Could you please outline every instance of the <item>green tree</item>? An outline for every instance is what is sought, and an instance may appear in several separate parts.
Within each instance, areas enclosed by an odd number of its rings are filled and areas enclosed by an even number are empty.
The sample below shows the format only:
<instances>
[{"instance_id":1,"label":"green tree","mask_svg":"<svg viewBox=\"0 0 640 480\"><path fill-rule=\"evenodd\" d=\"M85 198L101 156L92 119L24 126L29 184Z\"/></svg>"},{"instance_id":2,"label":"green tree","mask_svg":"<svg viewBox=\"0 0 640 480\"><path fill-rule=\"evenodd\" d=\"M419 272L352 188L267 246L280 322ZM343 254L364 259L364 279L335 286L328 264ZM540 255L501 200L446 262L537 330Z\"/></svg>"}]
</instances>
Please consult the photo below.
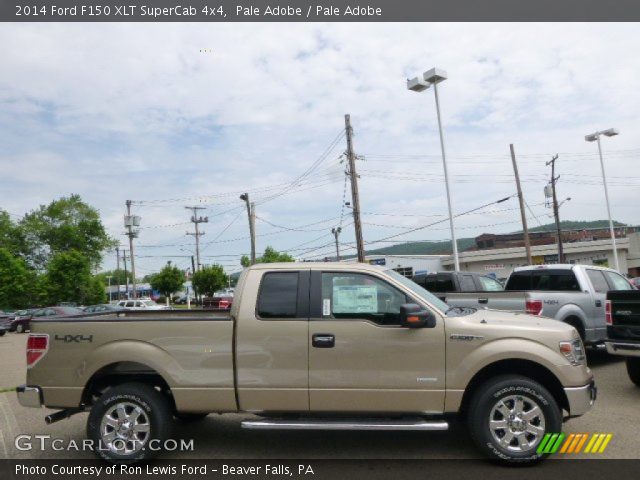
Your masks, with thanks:
<instances>
[{"instance_id":1,"label":"green tree","mask_svg":"<svg viewBox=\"0 0 640 480\"><path fill-rule=\"evenodd\" d=\"M273 248L271 246L267 246L262 256L256 258L256 263L266 263L289 262L295 262L294 258L290 255L286 253L282 253L277 251ZM244 255L241 258L241 265L247 268L250 264L250 260L248 256Z\"/></svg>"},{"instance_id":2,"label":"green tree","mask_svg":"<svg viewBox=\"0 0 640 480\"><path fill-rule=\"evenodd\" d=\"M30 284L31 276L23 260L11 254L9 250L5 248L0 248L0 308L20 308L28 306L28 297L24 294L30 289Z\"/></svg>"},{"instance_id":3,"label":"green tree","mask_svg":"<svg viewBox=\"0 0 640 480\"><path fill-rule=\"evenodd\" d=\"M174 293L182 289L184 282L184 272L168 263L162 270L151 277L150 283L152 288L160 292L164 296L168 298Z\"/></svg>"},{"instance_id":4,"label":"green tree","mask_svg":"<svg viewBox=\"0 0 640 480\"><path fill-rule=\"evenodd\" d=\"M215 264L210 266L204 266L193 274L192 279L192 284L198 293L207 296L213 296L216 291L219 290L227 285L228 278L222 266Z\"/></svg>"},{"instance_id":5,"label":"green tree","mask_svg":"<svg viewBox=\"0 0 640 480\"><path fill-rule=\"evenodd\" d=\"M44 270L48 262L58 254L64 252L75 251L81 254L88 260L90 268L97 268L102 259L102 252L107 249L115 247L116 241L108 236L96 209L83 202L79 195L72 195L54 201L47 205L41 205L38 209L26 214L19 224L25 239L28 263L37 270Z\"/></svg>"},{"instance_id":6,"label":"green tree","mask_svg":"<svg viewBox=\"0 0 640 480\"><path fill-rule=\"evenodd\" d=\"M5 211L0 210L0 248L4 248L12 255L18 257L24 257L26 249L24 234L20 226L13 222L9 214Z\"/></svg>"},{"instance_id":7,"label":"green tree","mask_svg":"<svg viewBox=\"0 0 640 480\"><path fill-rule=\"evenodd\" d=\"M64 302L74 302L85 305L106 302L106 293L100 279L92 276L90 262L83 253L75 250L70 250L55 254L48 263L44 279L44 288L46 292L48 303L53 304Z\"/></svg>"}]
</instances>

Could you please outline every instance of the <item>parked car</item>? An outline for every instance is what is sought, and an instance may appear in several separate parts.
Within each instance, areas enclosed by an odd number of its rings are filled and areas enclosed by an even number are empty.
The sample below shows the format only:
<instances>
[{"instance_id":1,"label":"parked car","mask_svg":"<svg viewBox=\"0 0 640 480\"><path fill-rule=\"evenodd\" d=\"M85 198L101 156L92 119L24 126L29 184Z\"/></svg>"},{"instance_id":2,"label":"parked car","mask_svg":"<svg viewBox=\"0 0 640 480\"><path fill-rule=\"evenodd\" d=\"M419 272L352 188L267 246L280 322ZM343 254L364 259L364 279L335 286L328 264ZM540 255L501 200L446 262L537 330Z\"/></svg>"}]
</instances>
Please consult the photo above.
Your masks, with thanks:
<instances>
[{"instance_id":1,"label":"parked car","mask_svg":"<svg viewBox=\"0 0 640 480\"><path fill-rule=\"evenodd\" d=\"M445 301L451 306L495 309L496 310L523 311L533 315L554 318L575 327L586 344L601 345L607 334L605 319L605 307L606 293L611 290L629 290L634 289L627 279L612 269L588 265L556 264L519 267L514 269L508 279L503 292L465 293L452 293L447 295Z\"/></svg>"},{"instance_id":2,"label":"parked car","mask_svg":"<svg viewBox=\"0 0 640 480\"><path fill-rule=\"evenodd\" d=\"M640 291L634 290L632 291L608 291L605 305L607 329L607 339L605 343L608 353L626 357L626 365L629 378L636 385L640 387Z\"/></svg>"},{"instance_id":3,"label":"parked car","mask_svg":"<svg viewBox=\"0 0 640 480\"><path fill-rule=\"evenodd\" d=\"M496 291L503 291L504 287L499 281L491 277L471 272L435 272L416 274L412 280L444 301L448 294L456 292L473 292Z\"/></svg>"},{"instance_id":4,"label":"parked car","mask_svg":"<svg viewBox=\"0 0 640 480\"><path fill-rule=\"evenodd\" d=\"M163 310L170 309L170 307L158 304L152 300L148 299L141 299L137 300L122 300L117 303L117 306L122 308L126 310Z\"/></svg>"},{"instance_id":5,"label":"parked car","mask_svg":"<svg viewBox=\"0 0 640 480\"><path fill-rule=\"evenodd\" d=\"M15 389L22 406L60 408L46 416L49 424L89 409L86 433L94 445L102 445L93 452L108 461L129 463L146 460L159 449L145 448L152 442L160 447L171 434L172 416L193 420L211 413L259 412L261 416L242 420L243 429L350 430L448 430L451 415L464 414L472 439L483 454L499 462L532 463L547 456L537 448L551 436L561 434L564 420L585 414L595 402L596 389L578 333L568 324L518 313L452 309L426 290L396 272L371 265L343 263L284 263L253 265L242 272L231 316L204 311L142 312L138 315L74 321L35 321L27 345L27 383ZM61 332L77 340L72 343L53 340Z\"/></svg>"},{"instance_id":6,"label":"parked car","mask_svg":"<svg viewBox=\"0 0 640 480\"><path fill-rule=\"evenodd\" d=\"M10 316L11 315L2 313L1 315L0 313L0 337L4 336L9 329L10 329Z\"/></svg>"},{"instance_id":7,"label":"parked car","mask_svg":"<svg viewBox=\"0 0 640 480\"><path fill-rule=\"evenodd\" d=\"M182 295L175 299L173 303L178 304L185 304L189 303L187 301L188 297L190 297L190 303L194 303L194 299L195 300L192 296Z\"/></svg>"},{"instance_id":8,"label":"parked car","mask_svg":"<svg viewBox=\"0 0 640 480\"><path fill-rule=\"evenodd\" d=\"M203 300L203 309L215 309L230 310L232 306L233 302L233 296L225 295L221 295L223 296L205 297Z\"/></svg>"},{"instance_id":9,"label":"parked car","mask_svg":"<svg viewBox=\"0 0 640 480\"><path fill-rule=\"evenodd\" d=\"M33 309L25 309L14 312L13 317L10 321L10 331L20 333L22 333L29 329L29 326L33 311Z\"/></svg>"},{"instance_id":10,"label":"parked car","mask_svg":"<svg viewBox=\"0 0 640 480\"><path fill-rule=\"evenodd\" d=\"M85 312L81 309L75 307L61 306L53 306L49 307L20 311L20 313L25 313L24 315L16 316L12 324L12 330L14 330L18 333L23 333L28 330L30 330L31 321L35 318L54 317L65 317L82 316Z\"/></svg>"},{"instance_id":11,"label":"parked car","mask_svg":"<svg viewBox=\"0 0 640 480\"><path fill-rule=\"evenodd\" d=\"M113 312L122 311L124 308L117 305L107 304L99 304L97 305L93 305L87 306L82 309L85 313L92 313Z\"/></svg>"}]
</instances>

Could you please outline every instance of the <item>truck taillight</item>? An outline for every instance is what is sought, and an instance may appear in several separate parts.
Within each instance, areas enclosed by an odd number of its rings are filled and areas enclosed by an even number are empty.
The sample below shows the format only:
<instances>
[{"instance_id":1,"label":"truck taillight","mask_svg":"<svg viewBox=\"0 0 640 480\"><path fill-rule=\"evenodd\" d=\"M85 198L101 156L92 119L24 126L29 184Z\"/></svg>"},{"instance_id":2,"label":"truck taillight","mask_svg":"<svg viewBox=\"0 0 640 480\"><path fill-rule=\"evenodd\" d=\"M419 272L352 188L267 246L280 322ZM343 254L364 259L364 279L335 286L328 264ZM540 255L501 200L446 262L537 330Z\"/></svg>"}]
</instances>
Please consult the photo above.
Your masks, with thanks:
<instances>
[{"instance_id":1,"label":"truck taillight","mask_svg":"<svg viewBox=\"0 0 640 480\"><path fill-rule=\"evenodd\" d=\"M609 326L613 325L612 314L612 305L611 300L606 300L605 303L605 319L606 325L610 325Z\"/></svg>"},{"instance_id":2,"label":"truck taillight","mask_svg":"<svg viewBox=\"0 0 640 480\"><path fill-rule=\"evenodd\" d=\"M47 352L49 344L49 335L45 334L30 334L27 341L26 357L27 363L27 368L30 368L36 364Z\"/></svg>"},{"instance_id":3,"label":"truck taillight","mask_svg":"<svg viewBox=\"0 0 640 480\"><path fill-rule=\"evenodd\" d=\"M542 311L543 305L541 300L526 300L526 301L525 305L526 313L533 315L540 315Z\"/></svg>"}]
</instances>

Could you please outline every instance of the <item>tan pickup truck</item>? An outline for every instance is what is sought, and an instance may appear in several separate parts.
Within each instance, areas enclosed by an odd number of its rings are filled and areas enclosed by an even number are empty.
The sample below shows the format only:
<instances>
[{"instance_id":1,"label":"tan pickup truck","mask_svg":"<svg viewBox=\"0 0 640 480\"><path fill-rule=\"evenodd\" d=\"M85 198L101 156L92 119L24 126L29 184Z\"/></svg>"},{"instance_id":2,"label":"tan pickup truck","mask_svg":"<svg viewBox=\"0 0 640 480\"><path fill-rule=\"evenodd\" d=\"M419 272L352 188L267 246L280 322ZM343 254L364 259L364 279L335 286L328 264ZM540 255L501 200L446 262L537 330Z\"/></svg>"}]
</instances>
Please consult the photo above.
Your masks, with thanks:
<instances>
[{"instance_id":1,"label":"tan pickup truck","mask_svg":"<svg viewBox=\"0 0 640 480\"><path fill-rule=\"evenodd\" d=\"M99 455L114 462L146 459L152 452L144 446L151 441L160 442L170 434L172 416L179 420L196 420L211 412L245 412L254 414L241 423L247 429L447 430L450 414L464 415L476 446L489 457L504 462L533 462L543 457L536 450L545 433L561 432L563 420L586 413L594 402L596 390L578 333L570 325L529 315L485 310L453 309L415 283L393 271L363 264L288 263L255 265L241 274L230 316L216 316L210 312L128 312L69 319L44 319L33 322L27 346L27 384L18 388L18 399L25 406L63 409L47 417L48 424L88 409L87 433Z\"/></svg>"}]
</instances>

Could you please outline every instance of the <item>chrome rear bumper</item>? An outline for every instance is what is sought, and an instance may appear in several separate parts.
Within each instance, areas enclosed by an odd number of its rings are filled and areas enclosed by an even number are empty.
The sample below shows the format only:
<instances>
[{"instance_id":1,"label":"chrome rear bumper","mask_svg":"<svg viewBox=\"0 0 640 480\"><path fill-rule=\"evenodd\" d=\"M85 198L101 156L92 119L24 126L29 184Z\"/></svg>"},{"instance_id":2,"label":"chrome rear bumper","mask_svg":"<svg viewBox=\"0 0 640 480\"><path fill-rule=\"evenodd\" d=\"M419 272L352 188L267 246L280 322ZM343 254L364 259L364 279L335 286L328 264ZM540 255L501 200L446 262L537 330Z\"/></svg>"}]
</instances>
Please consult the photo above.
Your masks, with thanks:
<instances>
[{"instance_id":1,"label":"chrome rear bumper","mask_svg":"<svg viewBox=\"0 0 640 480\"><path fill-rule=\"evenodd\" d=\"M25 407L39 408L43 406L42 390L37 386L19 385L21 386L16 387L16 391L19 403Z\"/></svg>"},{"instance_id":2,"label":"chrome rear bumper","mask_svg":"<svg viewBox=\"0 0 640 480\"><path fill-rule=\"evenodd\" d=\"M615 341L609 340L605 341L606 349L609 354L625 356L640 356L640 342L633 342Z\"/></svg>"},{"instance_id":3,"label":"chrome rear bumper","mask_svg":"<svg viewBox=\"0 0 640 480\"><path fill-rule=\"evenodd\" d=\"M591 409L595 402L597 395L597 387L595 386L595 382L592 381L591 383L581 387L573 387L565 388L564 390L568 400L570 417L581 416Z\"/></svg>"}]
</instances>

